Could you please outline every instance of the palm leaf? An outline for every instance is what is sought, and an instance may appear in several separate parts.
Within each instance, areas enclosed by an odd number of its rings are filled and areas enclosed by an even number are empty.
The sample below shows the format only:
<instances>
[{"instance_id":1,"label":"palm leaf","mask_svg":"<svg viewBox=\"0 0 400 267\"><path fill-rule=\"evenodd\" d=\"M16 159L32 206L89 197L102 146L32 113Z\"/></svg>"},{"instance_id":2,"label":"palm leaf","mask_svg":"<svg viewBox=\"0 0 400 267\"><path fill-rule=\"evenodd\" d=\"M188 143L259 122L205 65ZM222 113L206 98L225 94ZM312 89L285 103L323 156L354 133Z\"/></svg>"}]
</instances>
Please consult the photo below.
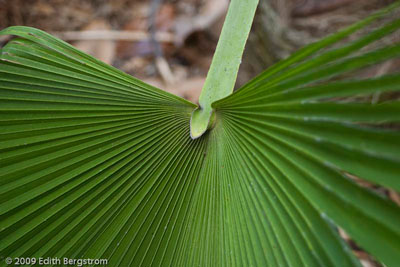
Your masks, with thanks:
<instances>
[{"instance_id":1,"label":"palm leaf","mask_svg":"<svg viewBox=\"0 0 400 267\"><path fill-rule=\"evenodd\" d=\"M196 105L146 84L79 51L67 44L39 30L26 27L10 27L0 33L18 36L2 48L0 62L0 257L30 257L105 258L113 266L359 266L347 245L339 238L336 225L341 227L362 247L388 266L396 266L400 261L400 209L385 197L361 187L349 178L350 174L380 185L400 191L400 132L383 126L400 122L400 103L395 100L372 105L368 97L371 93L400 91L400 79L397 73L369 79L336 80L342 76L400 55L400 44L394 44L372 50L361 49L398 29L400 22L396 20L339 47L329 47L391 11L398 3L340 32L298 51L291 57L270 68L233 94L213 104L216 116L212 129L198 139L192 140L189 133L190 116ZM357 95L358 101L342 101Z\"/></svg>"}]
</instances>

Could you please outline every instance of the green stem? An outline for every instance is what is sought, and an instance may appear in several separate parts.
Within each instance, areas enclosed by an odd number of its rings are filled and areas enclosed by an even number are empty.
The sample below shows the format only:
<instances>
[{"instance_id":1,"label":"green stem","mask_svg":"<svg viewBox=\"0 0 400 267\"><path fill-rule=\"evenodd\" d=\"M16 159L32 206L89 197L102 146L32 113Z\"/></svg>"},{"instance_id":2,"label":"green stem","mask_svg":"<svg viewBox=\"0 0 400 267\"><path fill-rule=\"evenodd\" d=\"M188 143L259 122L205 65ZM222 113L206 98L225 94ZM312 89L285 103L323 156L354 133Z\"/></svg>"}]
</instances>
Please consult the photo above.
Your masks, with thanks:
<instances>
[{"instance_id":1,"label":"green stem","mask_svg":"<svg viewBox=\"0 0 400 267\"><path fill-rule=\"evenodd\" d=\"M211 105L212 103L229 95L232 93L236 80L246 42L249 34L256 10L258 4L258 0L231 0L229 8L222 30L221 34L211 65L199 99L200 106L192 113L190 125L190 134L193 139L200 137L208 128L211 116L213 111Z\"/></svg>"}]
</instances>

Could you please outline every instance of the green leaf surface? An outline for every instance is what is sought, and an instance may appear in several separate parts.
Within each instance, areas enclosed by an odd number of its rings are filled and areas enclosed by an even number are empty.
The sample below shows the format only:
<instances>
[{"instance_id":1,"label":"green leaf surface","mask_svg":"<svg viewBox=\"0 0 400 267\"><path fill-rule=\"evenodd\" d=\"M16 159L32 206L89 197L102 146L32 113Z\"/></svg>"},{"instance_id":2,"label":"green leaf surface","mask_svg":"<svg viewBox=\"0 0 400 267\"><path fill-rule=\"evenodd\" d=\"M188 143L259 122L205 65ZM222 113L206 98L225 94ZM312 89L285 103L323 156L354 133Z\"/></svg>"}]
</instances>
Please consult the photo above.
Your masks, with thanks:
<instances>
[{"instance_id":1,"label":"green leaf surface","mask_svg":"<svg viewBox=\"0 0 400 267\"><path fill-rule=\"evenodd\" d=\"M199 99L199 108L194 110L190 122L190 134L193 139L199 138L203 134L209 129L211 123L211 116L213 116L212 103L225 97L231 94L234 88L238 71L242 60L242 56L259 0L232 0L229 7L215 53L202 90Z\"/></svg>"},{"instance_id":2,"label":"green leaf surface","mask_svg":"<svg viewBox=\"0 0 400 267\"><path fill-rule=\"evenodd\" d=\"M0 246L1 266L6 257L106 258L111 266L361 266L348 245L340 238L337 227L344 229L356 243L387 266L397 266L400 261L400 208L384 196L362 187L350 177L357 177L400 192L400 102L394 100L371 103L371 94L400 91L400 75L396 73L360 80L350 75L358 70L400 56L398 43L371 50L360 49L399 28L400 24L396 20L334 50L328 47L386 14L397 4L341 32L303 49L268 70L231 95L212 104L215 116L204 135L194 140L190 136L190 120L196 105L133 78L77 50L71 46L41 31L25 27L10 27L0 33L18 36L1 49L0 64Z\"/></svg>"}]
</instances>

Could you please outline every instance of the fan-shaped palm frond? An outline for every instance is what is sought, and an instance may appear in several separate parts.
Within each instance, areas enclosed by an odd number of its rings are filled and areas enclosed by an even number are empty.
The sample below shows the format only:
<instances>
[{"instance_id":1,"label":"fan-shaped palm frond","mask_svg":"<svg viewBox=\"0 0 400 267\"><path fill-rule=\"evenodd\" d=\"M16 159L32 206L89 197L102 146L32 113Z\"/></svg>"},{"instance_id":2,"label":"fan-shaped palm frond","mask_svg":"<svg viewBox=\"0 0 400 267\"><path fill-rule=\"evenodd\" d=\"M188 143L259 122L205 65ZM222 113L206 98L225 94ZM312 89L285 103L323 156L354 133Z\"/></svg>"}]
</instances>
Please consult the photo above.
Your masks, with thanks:
<instances>
[{"instance_id":1,"label":"fan-shaped palm frond","mask_svg":"<svg viewBox=\"0 0 400 267\"><path fill-rule=\"evenodd\" d=\"M71 46L41 31L26 27L10 27L0 33L18 36L2 48L0 62L0 257L28 257L106 258L111 266L355 266L360 265L346 244L340 239L335 225L340 226L361 246L389 267L400 264L400 209L388 199L359 186L349 178L350 174L380 185L400 191L400 132L381 125L400 122L400 104L396 99L373 105L368 97L359 97L357 101L342 101L353 96L367 96L377 92L400 91L400 77L398 73L375 78L338 80L332 78L399 56L400 44L394 44L372 50L361 49L400 28L400 20L395 20L355 40L334 48L329 47L391 11L391 7L334 35L302 49L289 58L275 65L231 95L213 104L216 117L211 129L198 139L192 140L189 134L190 116L196 105L139 81L77 50Z\"/></svg>"}]
</instances>

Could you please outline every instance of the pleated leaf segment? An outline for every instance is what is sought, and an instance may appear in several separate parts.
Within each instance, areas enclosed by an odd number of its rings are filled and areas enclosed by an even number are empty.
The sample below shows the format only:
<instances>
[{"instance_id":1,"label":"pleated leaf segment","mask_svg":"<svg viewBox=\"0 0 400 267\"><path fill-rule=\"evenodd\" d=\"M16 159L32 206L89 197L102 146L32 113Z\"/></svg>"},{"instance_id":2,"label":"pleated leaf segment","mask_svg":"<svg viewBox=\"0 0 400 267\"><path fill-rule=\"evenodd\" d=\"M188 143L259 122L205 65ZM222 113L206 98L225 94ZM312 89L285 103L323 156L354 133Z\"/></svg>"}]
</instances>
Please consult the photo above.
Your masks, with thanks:
<instances>
[{"instance_id":1,"label":"pleated leaf segment","mask_svg":"<svg viewBox=\"0 0 400 267\"><path fill-rule=\"evenodd\" d=\"M0 253L2 266L6 257L106 258L112 266L361 266L347 244L339 237L337 227L344 229L355 242L387 266L398 266L400 262L400 209L387 198L357 184L351 177L359 177L377 185L400 191L400 102L393 98L375 103L370 96L376 94L386 95L400 90L400 75L396 73L365 79L358 76L357 71L400 56L400 44L392 43L377 47L372 44L400 28L400 19L388 20L381 26L352 38L347 37L391 13L399 2L372 16L320 41L307 46L267 70L235 92L211 104L215 117L204 134L193 140L190 135L190 120L196 105L140 81L79 51L66 43L36 29L16 26L5 29L0 34L17 36L1 49L0 68Z\"/></svg>"}]
</instances>

